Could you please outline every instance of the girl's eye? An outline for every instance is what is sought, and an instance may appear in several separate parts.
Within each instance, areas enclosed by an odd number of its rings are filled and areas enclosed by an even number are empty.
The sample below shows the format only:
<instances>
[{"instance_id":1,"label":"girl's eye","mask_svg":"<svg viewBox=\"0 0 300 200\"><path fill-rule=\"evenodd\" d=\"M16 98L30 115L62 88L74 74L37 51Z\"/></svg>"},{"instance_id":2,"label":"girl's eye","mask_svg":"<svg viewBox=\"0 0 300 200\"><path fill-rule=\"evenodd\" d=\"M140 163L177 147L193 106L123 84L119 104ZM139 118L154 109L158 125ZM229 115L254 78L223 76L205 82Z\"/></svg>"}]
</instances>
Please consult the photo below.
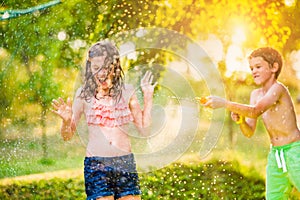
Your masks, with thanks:
<instances>
[{"instance_id":1,"label":"girl's eye","mask_svg":"<svg viewBox=\"0 0 300 200\"><path fill-rule=\"evenodd\" d=\"M99 70L99 67L97 66L92 66L92 69L96 71L97 70Z\"/></svg>"}]
</instances>

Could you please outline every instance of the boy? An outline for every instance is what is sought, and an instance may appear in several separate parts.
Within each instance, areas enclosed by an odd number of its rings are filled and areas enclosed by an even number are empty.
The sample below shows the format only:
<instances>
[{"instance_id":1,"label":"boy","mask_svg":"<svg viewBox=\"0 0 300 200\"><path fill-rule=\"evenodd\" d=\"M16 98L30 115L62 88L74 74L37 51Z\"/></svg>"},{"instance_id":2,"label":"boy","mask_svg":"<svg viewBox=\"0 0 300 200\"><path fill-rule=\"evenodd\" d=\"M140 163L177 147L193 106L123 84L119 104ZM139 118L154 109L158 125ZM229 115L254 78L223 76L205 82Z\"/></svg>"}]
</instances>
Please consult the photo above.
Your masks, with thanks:
<instances>
[{"instance_id":1,"label":"boy","mask_svg":"<svg viewBox=\"0 0 300 200\"><path fill-rule=\"evenodd\" d=\"M289 194L293 186L300 190L300 131L297 125L296 115L293 103L287 88L281 83L277 81L279 75L282 67L282 59L280 54L274 48L266 47L253 51L249 57L250 68L255 82L260 88L253 90L250 97L250 105L241 104L225 100L219 97L208 97L208 101L203 105L214 109L223 107L231 111L232 119L239 124L241 131L246 137L250 137L254 134L256 126L257 118L261 116L270 138L271 145L271 149L268 156L267 174L266 183L266 199L288 199Z\"/></svg>"}]
</instances>

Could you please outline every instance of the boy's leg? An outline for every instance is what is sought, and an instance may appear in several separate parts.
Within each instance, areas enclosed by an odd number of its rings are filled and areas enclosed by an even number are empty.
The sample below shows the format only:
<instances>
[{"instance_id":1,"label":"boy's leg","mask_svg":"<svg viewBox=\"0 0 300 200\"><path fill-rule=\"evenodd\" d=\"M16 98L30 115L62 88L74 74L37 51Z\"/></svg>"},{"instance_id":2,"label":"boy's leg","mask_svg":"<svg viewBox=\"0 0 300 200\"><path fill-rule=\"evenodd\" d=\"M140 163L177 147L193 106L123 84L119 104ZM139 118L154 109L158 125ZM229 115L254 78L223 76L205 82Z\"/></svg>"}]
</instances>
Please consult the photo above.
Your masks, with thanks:
<instances>
[{"instance_id":1,"label":"boy's leg","mask_svg":"<svg viewBox=\"0 0 300 200\"><path fill-rule=\"evenodd\" d=\"M288 156L287 160L289 169L289 177L291 182L296 189L300 192L300 146L298 143L294 143L297 145L293 145L293 146L288 152Z\"/></svg>"},{"instance_id":2,"label":"boy's leg","mask_svg":"<svg viewBox=\"0 0 300 200\"><path fill-rule=\"evenodd\" d=\"M290 184L288 174L287 172L283 172L282 168L278 168L274 152L271 151L268 157L267 173L266 184L266 199L269 200L287 200L292 189L292 185Z\"/></svg>"}]
</instances>

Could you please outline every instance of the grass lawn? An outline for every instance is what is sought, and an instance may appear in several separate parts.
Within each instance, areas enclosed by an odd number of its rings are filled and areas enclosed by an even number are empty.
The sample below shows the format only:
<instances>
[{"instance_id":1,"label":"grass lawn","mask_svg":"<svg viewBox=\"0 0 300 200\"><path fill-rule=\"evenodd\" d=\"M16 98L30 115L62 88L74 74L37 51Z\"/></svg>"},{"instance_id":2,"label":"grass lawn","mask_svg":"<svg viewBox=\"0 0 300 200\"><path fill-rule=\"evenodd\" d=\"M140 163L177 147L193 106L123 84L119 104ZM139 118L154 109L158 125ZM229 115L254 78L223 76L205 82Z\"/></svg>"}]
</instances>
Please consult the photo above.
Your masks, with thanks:
<instances>
[{"instance_id":1,"label":"grass lawn","mask_svg":"<svg viewBox=\"0 0 300 200\"><path fill-rule=\"evenodd\" d=\"M0 135L5 139L0 139L0 178L12 177L47 172L70 169L77 169L83 167L83 157L85 154L85 146L78 136L75 136L71 141L65 142L62 140L59 134L59 128L57 124L47 130L47 157L44 157L42 146L41 134L39 128L26 127L14 127L7 130L6 135Z\"/></svg>"}]
</instances>

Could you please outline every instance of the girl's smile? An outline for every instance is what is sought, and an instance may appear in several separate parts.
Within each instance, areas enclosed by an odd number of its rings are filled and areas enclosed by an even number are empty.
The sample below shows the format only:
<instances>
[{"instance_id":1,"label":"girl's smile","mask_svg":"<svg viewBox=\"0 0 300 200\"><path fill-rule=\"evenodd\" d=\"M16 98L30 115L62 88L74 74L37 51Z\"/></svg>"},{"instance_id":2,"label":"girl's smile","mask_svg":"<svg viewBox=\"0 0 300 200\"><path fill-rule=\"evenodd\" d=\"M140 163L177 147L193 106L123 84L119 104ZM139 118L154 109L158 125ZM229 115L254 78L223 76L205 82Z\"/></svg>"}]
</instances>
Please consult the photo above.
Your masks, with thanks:
<instances>
[{"instance_id":1,"label":"girl's smile","mask_svg":"<svg viewBox=\"0 0 300 200\"><path fill-rule=\"evenodd\" d=\"M94 76L94 77L97 84L100 89L101 90L105 93L113 86L112 82L114 74L114 67L113 65L107 66L102 66L104 65L104 61L106 57L107 56L100 56L96 57L90 58L92 74L93 72Z\"/></svg>"}]
</instances>

